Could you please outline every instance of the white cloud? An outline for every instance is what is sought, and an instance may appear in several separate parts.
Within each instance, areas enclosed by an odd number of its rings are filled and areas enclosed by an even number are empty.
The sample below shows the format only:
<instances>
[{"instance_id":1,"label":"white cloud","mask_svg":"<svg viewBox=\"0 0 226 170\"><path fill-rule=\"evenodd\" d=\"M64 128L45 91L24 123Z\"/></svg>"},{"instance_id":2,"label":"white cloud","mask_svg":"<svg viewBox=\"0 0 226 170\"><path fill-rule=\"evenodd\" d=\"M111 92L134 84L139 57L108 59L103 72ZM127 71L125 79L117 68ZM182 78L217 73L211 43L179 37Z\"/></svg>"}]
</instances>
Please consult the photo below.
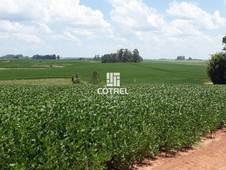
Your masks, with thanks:
<instances>
[{"instance_id":1,"label":"white cloud","mask_svg":"<svg viewBox=\"0 0 226 170\"><path fill-rule=\"evenodd\" d=\"M203 10L196 5L192 3L184 2L179 3L175 2L174 2L170 4L170 8L167 11L168 14L177 18L185 20L189 20L190 23L202 29L216 29L225 25L226 23L226 19L220 16L220 12L218 11L217 11L213 14L211 14Z\"/></svg>"},{"instance_id":2,"label":"white cloud","mask_svg":"<svg viewBox=\"0 0 226 170\"><path fill-rule=\"evenodd\" d=\"M92 10L92 9L85 6L79 4L79 0L73 1L75 0L61 0L55 1L57 0L52 0L50 4L49 12L51 16L51 22L59 22L74 27L85 28L100 29L109 27L109 24L103 19L103 15L101 11L97 10Z\"/></svg>"},{"instance_id":3,"label":"white cloud","mask_svg":"<svg viewBox=\"0 0 226 170\"><path fill-rule=\"evenodd\" d=\"M130 29L134 31L149 31L158 29L162 27L165 23L165 22L162 16L158 14L156 10L147 6L142 0L123 0L125 1L119 0L109 0L113 7L113 11L112 9L111 14L112 21L113 21L119 25L119 26L124 28L125 30Z\"/></svg>"},{"instance_id":4,"label":"white cloud","mask_svg":"<svg viewBox=\"0 0 226 170\"><path fill-rule=\"evenodd\" d=\"M225 26L225 19L221 16L219 11L215 11L214 13L209 13L192 3L184 2L178 3L175 1L169 5L169 9L166 10L165 16L157 11L157 10L145 4L143 0L109 0L113 8L111 14L112 23L114 30L111 36L114 41L122 47L142 49L140 50L149 55L144 57L154 57L163 56L167 58L170 57L172 58L178 55L184 55L201 58L208 56L212 49L216 48L215 39L206 33L206 30L218 29ZM199 55L196 56L192 55L195 53Z\"/></svg>"},{"instance_id":5,"label":"white cloud","mask_svg":"<svg viewBox=\"0 0 226 170\"><path fill-rule=\"evenodd\" d=\"M0 31L3 30L1 31L10 32L22 32L26 33L27 32L34 33L35 29L35 28L31 26L27 26L22 24L18 22L11 22L7 20L0 20Z\"/></svg>"},{"instance_id":6,"label":"white cloud","mask_svg":"<svg viewBox=\"0 0 226 170\"><path fill-rule=\"evenodd\" d=\"M218 27L226 27L226 18L224 18L220 16L220 12L219 11L215 11L213 15L213 17L215 21L215 23L216 23Z\"/></svg>"},{"instance_id":7,"label":"white cloud","mask_svg":"<svg viewBox=\"0 0 226 170\"><path fill-rule=\"evenodd\" d=\"M193 25L191 20L176 19L174 20L167 25L169 26L165 29L165 33L169 35L170 36L196 36L201 34L201 32L197 29L195 25Z\"/></svg>"},{"instance_id":8,"label":"white cloud","mask_svg":"<svg viewBox=\"0 0 226 170\"><path fill-rule=\"evenodd\" d=\"M90 38L95 33L101 31L108 31L110 28L110 24L104 20L103 14L98 10L92 10L91 8L81 5L79 0L36 0L1 0L0 7L0 32L5 33L9 33L11 32L20 34L26 32L27 34L31 34L42 39L50 38L55 36L55 38L65 36L66 41L70 38L74 40L79 41L77 35L84 36ZM72 30L74 31L67 31Z\"/></svg>"},{"instance_id":9,"label":"white cloud","mask_svg":"<svg viewBox=\"0 0 226 170\"><path fill-rule=\"evenodd\" d=\"M42 31L47 34L53 34L53 32L50 28L46 23L39 23L39 26L41 30Z\"/></svg>"},{"instance_id":10,"label":"white cloud","mask_svg":"<svg viewBox=\"0 0 226 170\"><path fill-rule=\"evenodd\" d=\"M92 31L84 29L78 28L68 28L64 29L68 32L69 32L74 35L77 36L84 36L88 38L94 38L94 35Z\"/></svg>"},{"instance_id":11,"label":"white cloud","mask_svg":"<svg viewBox=\"0 0 226 170\"><path fill-rule=\"evenodd\" d=\"M111 12L109 10L110 17L109 21L105 21L104 17L108 18L100 10L95 10L81 4L79 0L1 0L0 7L0 41L0 46L7 50L11 43L15 49L18 45L18 51L25 49L24 51L35 50L39 54L39 50L44 53L49 51L74 56L74 54L85 56L92 56L99 51L104 52L113 52L119 48L130 48L128 49L138 48L144 58L153 57L174 57L183 53L190 55L195 51L206 56L211 50L215 52L217 42L216 38L218 30L223 30L226 25L226 18L223 18L221 12L216 10L210 13L193 3L183 2L179 3L175 1L169 4L169 8L164 12L160 12L156 9L146 4L144 0L107 0L112 6ZM0 53L8 53L7 51L3 51L1 47Z\"/></svg>"},{"instance_id":12,"label":"white cloud","mask_svg":"<svg viewBox=\"0 0 226 170\"><path fill-rule=\"evenodd\" d=\"M2 42L6 43L4 42L9 41L15 42L18 41L28 43L33 43L38 44L43 42L42 39L41 40L38 36L27 33L0 33L0 39L5 41Z\"/></svg>"},{"instance_id":13,"label":"white cloud","mask_svg":"<svg viewBox=\"0 0 226 170\"><path fill-rule=\"evenodd\" d=\"M25 25L18 22L11 22L7 20L0 20L0 32L2 35L0 38L0 39L16 41L17 40L24 42L31 43L40 43L42 42L40 38L36 35L37 33L35 28L34 27Z\"/></svg>"},{"instance_id":14,"label":"white cloud","mask_svg":"<svg viewBox=\"0 0 226 170\"><path fill-rule=\"evenodd\" d=\"M161 34L162 30L167 24L162 15L159 14L156 9L150 7L141 0L109 0L113 8L110 14L111 16L113 33L112 31L111 37L114 41L117 44L118 48L127 48L131 49L138 48L142 50L148 49L152 50L152 47L149 46L153 43L156 45L161 44L161 37L157 34Z\"/></svg>"},{"instance_id":15,"label":"white cloud","mask_svg":"<svg viewBox=\"0 0 226 170\"><path fill-rule=\"evenodd\" d=\"M74 35L67 31L64 31L65 40L66 39L67 39L71 41L74 41L78 44L80 44L80 40Z\"/></svg>"},{"instance_id":16,"label":"white cloud","mask_svg":"<svg viewBox=\"0 0 226 170\"><path fill-rule=\"evenodd\" d=\"M35 0L31 1L27 0L22 0L18 1L14 0L1 0L0 7L0 19L14 21L23 21L46 20L46 17L48 17L48 13L45 7L45 1L43 0Z\"/></svg>"}]
</instances>

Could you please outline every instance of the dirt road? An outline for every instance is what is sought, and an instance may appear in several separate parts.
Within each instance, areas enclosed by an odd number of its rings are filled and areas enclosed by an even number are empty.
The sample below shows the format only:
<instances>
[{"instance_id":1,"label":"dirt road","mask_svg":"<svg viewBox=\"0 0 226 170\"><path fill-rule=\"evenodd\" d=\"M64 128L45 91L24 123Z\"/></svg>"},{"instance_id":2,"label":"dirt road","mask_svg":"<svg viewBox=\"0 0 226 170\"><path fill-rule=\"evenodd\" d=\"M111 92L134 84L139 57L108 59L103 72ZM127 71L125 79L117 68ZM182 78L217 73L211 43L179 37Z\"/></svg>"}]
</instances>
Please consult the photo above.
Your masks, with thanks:
<instances>
[{"instance_id":1,"label":"dirt road","mask_svg":"<svg viewBox=\"0 0 226 170\"><path fill-rule=\"evenodd\" d=\"M170 157L158 156L156 160L145 160L143 164L135 167L135 169L142 170L226 170L226 129L225 129L217 131L214 135L213 133L213 138L206 138L208 137L203 138L201 142L198 145L198 146L191 150L184 152L179 152L174 156Z\"/></svg>"}]
</instances>

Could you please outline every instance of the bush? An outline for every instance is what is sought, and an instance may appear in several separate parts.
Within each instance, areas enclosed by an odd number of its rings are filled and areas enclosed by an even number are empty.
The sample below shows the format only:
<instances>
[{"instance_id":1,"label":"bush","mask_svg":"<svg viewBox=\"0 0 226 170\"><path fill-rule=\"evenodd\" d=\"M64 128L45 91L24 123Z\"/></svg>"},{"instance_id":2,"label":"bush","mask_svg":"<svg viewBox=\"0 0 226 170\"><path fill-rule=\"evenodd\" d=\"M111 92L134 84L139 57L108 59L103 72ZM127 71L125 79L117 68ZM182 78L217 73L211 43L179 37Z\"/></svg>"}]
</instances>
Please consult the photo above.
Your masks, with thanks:
<instances>
[{"instance_id":1,"label":"bush","mask_svg":"<svg viewBox=\"0 0 226 170\"><path fill-rule=\"evenodd\" d=\"M77 84L81 83L80 76L77 74L76 74L72 76L72 80L73 84Z\"/></svg>"},{"instance_id":2,"label":"bush","mask_svg":"<svg viewBox=\"0 0 226 170\"><path fill-rule=\"evenodd\" d=\"M207 71L209 77L214 84L226 84L226 53L219 53L212 55L211 59L210 59L208 64Z\"/></svg>"},{"instance_id":3,"label":"bush","mask_svg":"<svg viewBox=\"0 0 226 170\"><path fill-rule=\"evenodd\" d=\"M94 84L99 84L100 82L100 76L99 75L95 70L92 75L91 83Z\"/></svg>"}]
</instances>

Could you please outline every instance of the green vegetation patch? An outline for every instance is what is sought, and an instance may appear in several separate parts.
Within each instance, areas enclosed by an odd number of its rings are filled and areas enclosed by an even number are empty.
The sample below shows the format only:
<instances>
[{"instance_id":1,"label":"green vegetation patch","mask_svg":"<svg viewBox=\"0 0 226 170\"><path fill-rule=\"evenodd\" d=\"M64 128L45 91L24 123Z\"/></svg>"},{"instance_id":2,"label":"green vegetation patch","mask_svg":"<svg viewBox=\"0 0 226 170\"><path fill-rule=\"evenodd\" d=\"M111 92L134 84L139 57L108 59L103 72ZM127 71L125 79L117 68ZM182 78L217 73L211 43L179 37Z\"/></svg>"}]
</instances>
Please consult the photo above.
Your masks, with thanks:
<instances>
[{"instance_id":1,"label":"green vegetation patch","mask_svg":"<svg viewBox=\"0 0 226 170\"><path fill-rule=\"evenodd\" d=\"M202 84L208 81L208 78L206 72L206 61L177 61L171 60L167 61L155 60L147 60L141 63L111 63L89 62L82 62L71 60L44 61L44 60L36 61L38 60L10 60L6 63L0 61L0 80L30 79L38 79L61 78L66 78L71 79L71 76L75 74L79 74L81 80L89 83L92 79L92 74L95 70L99 75L99 80L105 83L106 76L106 72L121 72L121 82L125 84L144 84L148 83L155 84L164 84L168 83L173 84ZM25 69L15 69L17 68L27 68Z\"/></svg>"},{"instance_id":2,"label":"green vegetation patch","mask_svg":"<svg viewBox=\"0 0 226 170\"><path fill-rule=\"evenodd\" d=\"M70 79L66 78L52 78L48 79L32 79L16 80L0 80L0 84L3 85L71 85L72 83Z\"/></svg>"},{"instance_id":3,"label":"green vegetation patch","mask_svg":"<svg viewBox=\"0 0 226 170\"><path fill-rule=\"evenodd\" d=\"M154 155L162 151L170 152L173 149L179 149L185 147L189 147L196 142L205 134L213 131L225 124L226 118L226 107L225 103L226 95L226 91L225 86L191 85L126 85L129 95L122 95L106 96L98 95L96 91L97 86L80 85L62 86L44 86L0 85L0 169L83 169L98 170L107 168L111 169L115 168L122 169L131 167L135 162Z\"/></svg>"}]
</instances>

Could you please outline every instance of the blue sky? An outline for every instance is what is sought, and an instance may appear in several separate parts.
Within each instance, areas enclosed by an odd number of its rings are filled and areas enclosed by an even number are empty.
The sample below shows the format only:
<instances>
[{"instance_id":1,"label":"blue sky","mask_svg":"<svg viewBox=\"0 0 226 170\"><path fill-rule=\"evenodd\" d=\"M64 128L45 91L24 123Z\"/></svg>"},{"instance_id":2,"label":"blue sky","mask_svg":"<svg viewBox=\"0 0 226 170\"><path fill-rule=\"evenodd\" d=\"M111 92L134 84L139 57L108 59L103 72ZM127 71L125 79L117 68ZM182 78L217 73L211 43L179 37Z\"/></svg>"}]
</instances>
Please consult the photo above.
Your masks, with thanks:
<instances>
[{"instance_id":1,"label":"blue sky","mask_svg":"<svg viewBox=\"0 0 226 170\"><path fill-rule=\"evenodd\" d=\"M35 54L58 54L63 57L92 57L97 54L102 54L115 52L121 48L126 48L132 50L136 48L139 50L143 58L149 59L168 58L173 59L180 55L200 59L209 59L211 54L221 51L222 47L221 41L222 37L226 35L226 0L219 0L215 1L211 0L193 0L189 1L175 0L77 0L1 0L0 5L0 55L11 54L22 54L31 56Z\"/></svg>"}]
</instances>

